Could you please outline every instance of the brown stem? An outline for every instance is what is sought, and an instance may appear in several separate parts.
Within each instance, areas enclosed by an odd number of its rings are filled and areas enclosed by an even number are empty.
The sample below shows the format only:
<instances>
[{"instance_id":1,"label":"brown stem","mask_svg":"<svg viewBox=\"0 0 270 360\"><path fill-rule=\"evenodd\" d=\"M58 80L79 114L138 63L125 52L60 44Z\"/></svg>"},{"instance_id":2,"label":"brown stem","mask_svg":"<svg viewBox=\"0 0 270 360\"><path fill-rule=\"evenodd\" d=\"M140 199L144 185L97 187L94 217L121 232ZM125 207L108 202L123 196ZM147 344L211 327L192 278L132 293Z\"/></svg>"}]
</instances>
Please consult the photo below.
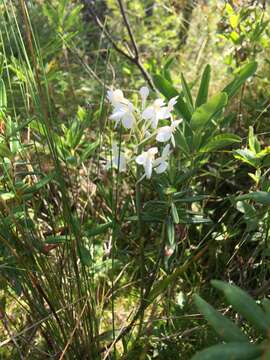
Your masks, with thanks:
<instances>
[{"instance_id":1,"label":"brown stem","mask_svg":"<svg viewBox=\"0 0 270 360\"><path fill-rule=\"evenodd\" d=\"M155 87L151 77L147 71L144 67L141 62L139 50L136 42L124 8L121 0L118 0L120 11L123 18L124 23L127 29L131 42L133 49L134 55L130 54L125 51L120 47L118 45L106 29L104 25L99 18L93 9L94 8L90 8L89 11L94 20L96 24L100 29L116 51L126 58L131 62L137 66L146 81L151 89L155 91Z\"/></svg>"}]
</instances>

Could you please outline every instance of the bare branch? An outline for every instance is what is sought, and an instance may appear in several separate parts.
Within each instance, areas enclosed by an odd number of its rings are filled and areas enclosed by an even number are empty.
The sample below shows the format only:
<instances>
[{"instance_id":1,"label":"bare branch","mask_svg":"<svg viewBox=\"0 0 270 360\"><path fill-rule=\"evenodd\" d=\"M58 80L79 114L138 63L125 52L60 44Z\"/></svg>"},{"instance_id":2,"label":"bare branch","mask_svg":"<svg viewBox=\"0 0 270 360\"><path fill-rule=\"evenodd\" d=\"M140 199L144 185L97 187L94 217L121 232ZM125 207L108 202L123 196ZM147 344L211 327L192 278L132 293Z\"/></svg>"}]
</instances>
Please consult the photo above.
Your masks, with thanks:
<instances>
[{"instance_id":1,"label":"bare branch","mask_svg":"<svg viewBox=\"0 0 270 360\"><path fill-rule=\"evenodd\" d=\"M139 50L134 36L128 20L127 15L124 8L121 0L118 0L120 11L123 18L124 23L129 35L133 49L134 55L126 52L122 49L112 37L109 33L104 25L99 18L91 6L88 10L90 13L96 24L100 29L116 51L126 58L131 62L138 67L144 78L152 90L156 90L151 77L141 62Z\"/></svg>"},{"instance_id":2,"label":"bare branch","mask_svg":"<svg viewBox=\"0 0 270 360\"><path fill-rule=\"evenodd\" d=\"M135 55L135 59L139 59L139 52L137 44L132 31L131 28L126 12L124 8L122 0L117 0L118 2L121 14L126 27L132 44L134 51Z\"/></svg>"}]
</instances>

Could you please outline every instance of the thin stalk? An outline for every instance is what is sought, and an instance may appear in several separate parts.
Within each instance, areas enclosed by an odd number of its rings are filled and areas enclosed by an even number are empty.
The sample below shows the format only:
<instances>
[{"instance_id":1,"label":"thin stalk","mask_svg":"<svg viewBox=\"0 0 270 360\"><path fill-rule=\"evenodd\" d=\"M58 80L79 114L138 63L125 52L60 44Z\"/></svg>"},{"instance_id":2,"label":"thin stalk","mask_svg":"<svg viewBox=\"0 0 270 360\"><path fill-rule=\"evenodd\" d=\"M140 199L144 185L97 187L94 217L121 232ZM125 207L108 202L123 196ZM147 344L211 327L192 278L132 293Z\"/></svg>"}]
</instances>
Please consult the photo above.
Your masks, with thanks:
<instances>
[{"instance_id":1,"label":"thin stalk","mask_svg":"<svg viewBox=\"0 0 270 360\"><path fill-rule=\"evenodd\" d=\"M112 300L111 304L112 318L113 342L115 339L115 307L114 280L114 276L115 254L115 249L116 245L115 241L116 237L116 233L118 218L118 211L119 191L120 169L120 157L121 153L122 135L122 125L121 123L120 128L119 136L118 153L117 174L116 180L116 184L114 210L114 223L112 237L111 263L112 271L112 297L111 295ZM114 344L114 357L116 360L116 347Z\"/></svg>"},{"instance_id":2,"label":"thin stalk","mask_svg":"<svg viewBox=\"0 0 270 360\"><path fill-rule=\"evenodd\" d=\"M137 240L139 241L140 251L140 275L141 279L140 284L140 305L141 307L144 301L144 292L145 268L144 247L144 238L142 232L142 228L141 207L141 183L139 180L141 177L141 172L140 167L137 163L136 170L136 175L137 179L135 191L136 193L136 202L137 224ZM143 319L143 313L142 311L140 318L140 324L138 332L138 337L140 334L142 329ZM138 148L138 153L140 153L141 149L140 145Z\"/></svg>"}]
</instances>

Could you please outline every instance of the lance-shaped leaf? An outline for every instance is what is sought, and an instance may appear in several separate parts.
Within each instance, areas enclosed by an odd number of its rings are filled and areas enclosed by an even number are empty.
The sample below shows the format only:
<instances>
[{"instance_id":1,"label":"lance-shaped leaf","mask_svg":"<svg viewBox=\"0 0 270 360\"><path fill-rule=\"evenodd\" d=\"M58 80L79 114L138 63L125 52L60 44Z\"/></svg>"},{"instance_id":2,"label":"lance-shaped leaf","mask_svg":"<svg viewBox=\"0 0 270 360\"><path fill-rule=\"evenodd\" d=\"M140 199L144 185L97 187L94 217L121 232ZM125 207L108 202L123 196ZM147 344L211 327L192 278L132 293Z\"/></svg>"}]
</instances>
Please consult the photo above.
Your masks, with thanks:
<instances>
[{"instance_id":1,"label":"lance-shaped leaf","mask_svg":"<svg viewBox=\"0 0 270 360\"><path fill-rule=\"evenodd\" d=\"M260 191L256 191L258 192L252 192L248 194L241 195L237 197L236 198L237 201L248 200L253 200L261 204L266 205L270 205L270 192Z\"/></svg>"},{"instance_id":2,"label":"lance-shaped leaf","mask_svg":"<svg viewBox=\"0 0 270 360\"><path fill-rule=\"evenodd\" d=\"M171 217L169 216L167 220L167 237L170 245L175 245L175 231L174 224Z\"/></svg>"},{"instance_id":3,"label":"lance-shaped leaf","mask_svg":"<svg viewBox=\"0 0 270 360\"><path fill-rule=\"evenodd\" d=\"M211 74L211 67L208 63L205 68L201 78L200 86L198 92L195 105L196 108L207 102L208 96L208 92Z\"/></svg>"},{"instance_id":4,"label":"lance-shaped leaf","mask_svg":"<svg viewBox=\"0 0 270 360\"><path fill-rule=\"evenodd\" d=\"M183 92L188 108L191 113L193 113L194 109L192 97L190 90L190 89L184 76L182 72L181 74L181 81Z\"/></svg>"},{"instance_id":5,"label":"lance-shaped leaf","mask_svg":"<svg viewBox=\"0 0 270 360\"><path fill-rule=\"evenodd\" d=\"M155 75L153 78L155 86L168 100L172 98L172 97L179 96L177 100L177 104L175 106L176 111L180 114L179 115L183 117L186 121L190 121L191 115L191 113L187 105L183 99L181 94L175 89L171 83L160 75Z\"/></svg>"},{"instance_id":6,"label":"lance-shaped leaf","mask_svg":"<svg viewBox=\"0 0 270 360\"><path fill-rule=\"evenodd\" d=\"M249 77L250 77L256 72L257 68L257 63L254 61L243 66L236 75L233 81L226 86L223 91L223 92L227 93L228 97L230 98L236 94L236 93L241 87Z\"/></svg>"},{"instance_id":7,"label":"lance-shaped leaf","mask_svg":"<svg viewBox=\"0 0 270 360\"><path fill-rule=\"evenodd\" d=\"M4 79L0 79L0 115L2 112L3 114L7 107L7 97L6 93L5 84L3 80Z\"/></svg>"},{"instance_id":8,"label":"lance-shaped leaf","mask_svg":"<svg viewBox=\"0 0 270 360\"><path fill-rule=\"evenodd\" d=\"M258 357L263 353L263 349L259 345L255 345L247 343L238 343L233 342L226 344L215 345L197 353L191 360L230 360L228 359L235 360L250 360L254 359Z\"/></svg>"},{"instance_id":9,"label":"lance-shaped leaf","mask_svg":"<svg viewBox=\"0 0 270 360\"><path fill-rule=\"evenodd\" d=\"M227 103L227 101L228 97L226 93L219 93L211 98L208 102L202 105L195 110L192 116L191 121L191 127L194 129L202 128L202 127L206 126L209 121L224 108Z\"/></svg>"},{"instance_id":10,"label":"lance-shaped leaf","mask_svg":"<svg viewBox=\"0 0 270 360\"><path fill-rule=\"evenodd\" d=\"M202 146L200 149L201 152L208 152L217 150L233 144L241 142L241 138L238 136L233 134L227 133L228 134L223 134L217 135L211 138L206 145Z\"/></svg>"},{"instance_id":11,"label":"lance-shaped leaf","mask_svg":"<svg viewBox=\"0 0 270 360\"><path fill-rule=\"evenodd\" d=\"M208 322L222 339L227 342L248 342L249 340L235 324L216 310L214 308L198 295L194 295L194 300L197 307L201 314L205 317Z\"/></svg>"},{"instance_id":12,"label":"lance-shaped leaf","mask_svg":"<svg viewBox=\"0 0 270 360\"><path fill-rule=\"evenodd\" d=\"M270 328L270 319L267 318L266 315L260 306L244 291L238 287L218 280L210 281L214 287L222 291L226 298L229 304L232 305L233 309L243 316L246 319L259 330L263 332L263 333L267 335Z\"/></svg>"}]
</instances>

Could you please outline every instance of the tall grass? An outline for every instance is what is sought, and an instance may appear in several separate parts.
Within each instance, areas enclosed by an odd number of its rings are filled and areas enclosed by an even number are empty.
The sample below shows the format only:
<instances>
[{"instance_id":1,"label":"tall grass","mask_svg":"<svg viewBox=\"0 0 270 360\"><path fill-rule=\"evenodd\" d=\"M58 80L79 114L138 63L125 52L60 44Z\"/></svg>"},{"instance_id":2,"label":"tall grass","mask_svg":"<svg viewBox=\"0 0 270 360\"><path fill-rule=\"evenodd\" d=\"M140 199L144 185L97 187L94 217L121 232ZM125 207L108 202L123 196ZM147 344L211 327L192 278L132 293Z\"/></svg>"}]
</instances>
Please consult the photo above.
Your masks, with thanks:
<instances>
[{"instance_id":1,"label":"tall grass","mask_svg":"<svg viewBox=\"0 0 270 360\"><path fill-rule=\"evenodd\" d=\"M53 109L53 97L39 45L39 39L36 38L29 15L27 5L24 1L19 1L19 8L15 9L14 2L4 1L3 6L6 15L4 33L1 32L3 57L3 75L7 88L8 108L3 110L5 127L2 133L2 145L11 149L9 156L2 154L2 170L1 243L5 250L5 261L12 270L1 272L4 282L12 286L12 290L7 286L7 291L12 291L12 296L18 299L18 305L22 312L22 316L28 318L29 329L24 328L25 340L33 330L41 335L43 346L29 345L32 356L42 357L42 347L48 352L48 357L67 358L100 358L100 312L106 299L104 285L95 280L95 269L84 264L89 263L90 255L88 248L93 240L85 238L81 216L86 224L89 220L87 212L79 213L76 204L77 198L74 187L74 179L78 178L77 174L71 171L64 158L60 158L58 147L62 146L61 142L56 144L56 133L61 134L60 124ZM21 357L27 356L27 346L22 343ZM11 199L5 200L6 192L11 194Z\"/></svg>"}]
</instances>

